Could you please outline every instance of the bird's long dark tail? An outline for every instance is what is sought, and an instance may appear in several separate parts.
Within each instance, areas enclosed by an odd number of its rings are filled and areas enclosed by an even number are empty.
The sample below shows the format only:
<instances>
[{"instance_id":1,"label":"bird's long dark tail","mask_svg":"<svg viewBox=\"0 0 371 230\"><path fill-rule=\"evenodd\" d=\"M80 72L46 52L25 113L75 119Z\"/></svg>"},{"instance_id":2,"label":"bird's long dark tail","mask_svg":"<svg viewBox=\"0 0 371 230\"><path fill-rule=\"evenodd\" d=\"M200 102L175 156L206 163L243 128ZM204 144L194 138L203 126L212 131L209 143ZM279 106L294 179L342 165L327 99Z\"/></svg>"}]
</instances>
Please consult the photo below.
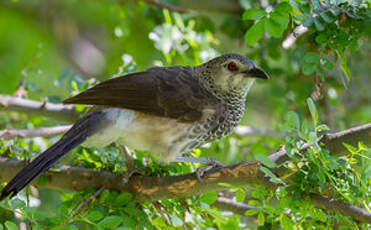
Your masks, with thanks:
<instances>
[{"instance_id":1,"label":"bird's long dark tail","mask_svg":"<svg viewBox=\"0 0 371 230\"><path fill-rule=\"evenodd\" d=\"M41 154L22 170L6 185L2 191L0 196L0 200L1 200L10 195L13 196L15 195L39 175L47 170L60 158L65 154L78 145L84 141L98 130L102 123L104 119L103 112L99 111L90 111L85 117L80 120L57 142L48 149Z\"/></svg>"}]
</instances>

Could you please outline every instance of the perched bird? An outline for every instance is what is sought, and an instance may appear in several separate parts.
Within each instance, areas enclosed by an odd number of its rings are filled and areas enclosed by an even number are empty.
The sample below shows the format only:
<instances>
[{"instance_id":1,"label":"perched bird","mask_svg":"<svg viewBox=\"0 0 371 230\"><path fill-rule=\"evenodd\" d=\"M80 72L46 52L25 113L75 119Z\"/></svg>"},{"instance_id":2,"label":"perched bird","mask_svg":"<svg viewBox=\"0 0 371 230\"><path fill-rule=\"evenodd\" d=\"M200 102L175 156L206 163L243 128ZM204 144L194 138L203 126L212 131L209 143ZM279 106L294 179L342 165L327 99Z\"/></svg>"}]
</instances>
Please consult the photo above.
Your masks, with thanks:
<instances>
[{"instance_id":1,"label":"perched bird","mask_svg":"<svg viewBox=\"0 0 371 230\"><path fill-rule=\"evenodd\" d=\"M14 196L40 174L47 170L62 156L78 145L84 142L83 146L106 146L114 142L135 149L148 151L157 155L160 160L167 162L174 160L177 154L186 152L201 144L221 138L232 131L238 124L244 112L246 95L256 78L269 79L268 75L257 67L251 60L238 54L225 54L198 66L153 67L143 72L139 72L108 80L101 83L63 102L67 104L78 104L95 105L92 109L69 130L61 139L40 155L22 170L5 186L0 195L0 200L10 195Z\"/></svg>"}]
</instances>

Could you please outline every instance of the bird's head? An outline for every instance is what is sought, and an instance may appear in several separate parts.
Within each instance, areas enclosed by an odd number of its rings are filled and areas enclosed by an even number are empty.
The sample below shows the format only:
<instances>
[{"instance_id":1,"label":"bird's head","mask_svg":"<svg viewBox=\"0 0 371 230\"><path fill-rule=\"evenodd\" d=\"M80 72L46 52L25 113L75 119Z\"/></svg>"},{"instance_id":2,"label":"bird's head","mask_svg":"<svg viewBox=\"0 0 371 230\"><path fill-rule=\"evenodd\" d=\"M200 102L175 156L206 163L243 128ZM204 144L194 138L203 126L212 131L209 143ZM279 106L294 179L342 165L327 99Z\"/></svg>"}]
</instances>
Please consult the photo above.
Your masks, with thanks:
<instances>
[{"instance_id":1,"label":"bird's head","mask_svg":"<svg viewBox=\"0 0 371 230\"><path fill-rule=\"evenodd\" d=\"M235 94L241 94L245 95L254 82L256 78L265 79L269 79L269 76L263 71L258 68L254 62L247 58L241 55L237 54L226 54L215 58L195 68L199 74L203 83L208 89L212 91L216 91L220 93Z\"/></svg>"}]
</instances>

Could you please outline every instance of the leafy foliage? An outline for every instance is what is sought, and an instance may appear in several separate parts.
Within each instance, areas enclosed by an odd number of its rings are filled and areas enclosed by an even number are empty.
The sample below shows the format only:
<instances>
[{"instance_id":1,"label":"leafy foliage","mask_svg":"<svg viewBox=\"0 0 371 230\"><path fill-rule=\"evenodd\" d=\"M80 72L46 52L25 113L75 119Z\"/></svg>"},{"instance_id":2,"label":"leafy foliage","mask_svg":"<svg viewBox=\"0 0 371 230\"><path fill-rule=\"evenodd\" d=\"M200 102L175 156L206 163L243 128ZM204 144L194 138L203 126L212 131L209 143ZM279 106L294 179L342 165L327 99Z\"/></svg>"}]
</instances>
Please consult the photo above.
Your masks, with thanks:
<instances>
[{"instance_id":1,"label":"leafy foliage","mask_svg":"<svg viewBox=\"0 0 371 230\"><path fill-rule=\"evenodd\" d=\"M104 190L98 197L93 190L73 193L32 188L24 190L14 199L0 202L0 229L17 229L21 223L33 229L182 229L207 228L228 229L247 228L272 229L332 229L340 225L344 229L369 229L370 225L358 222L339 213L316 208L308 196L313 193L344 201L367 210L371 209L371 175L370 150L361 142L356 146L343 143L350 153L342 157L329 152L318 142L326 131L343 129L370 121L371 112L369 87L370 83L369 72L370 46L369 39L370 1L325 0L301 1L238 1L246 10L239 15L180 14L139 2L81 0L77 8L75 1L52 2L47 6L39 0L0 2L0 94L13 94L22 79L30 99L41 100L46 96L48 101L58 103L65 97L77 94L109 76L113 77L141 70L153 65L197 65L221 53L234 52L244 54L253 60L273 78L265 84L258 82L248 97L246 115L241 123L271 130L287 131L288 135L231 135L224 139L195 149L192 154L212 157L228 164L246 160L259 160L264 166L260 171L276 185L276 190L261 186L241 187L225 184L226 191L221 193L207 192L199 196L185 199L175 198L152 203L146 202L138 203L133 200L133 194ZM121 154L114 146L103 148L77 148L59 163L121 173L126 170ZM44 138L38 137L0 140L0 155L21 159L32 159L60 137ZM158 164L156 158L145 152L133 150L135 167L146 168L146 175L179 175L193 172L196 165L182 163ZM0 110L0 128L30 129L62 123L52 118ZM220 195L233 198L238 202L258 207L239 215L214 208ZM299 24L307 27L308 31L296 39L295 44L288 49L283 49L281 43ZM290 159L282 164L273 163L267 156L281 147L285 149ZM275 175L274 169L285 167L285 175ZM42 176L37 180L39 184L45 183L46 178ZM84 112L87 108L76 105L77 111ZM300 151L303 146L310 146L304 151ZM59 12L52 15L45 12Z\"/></svg>"}]
</instances>

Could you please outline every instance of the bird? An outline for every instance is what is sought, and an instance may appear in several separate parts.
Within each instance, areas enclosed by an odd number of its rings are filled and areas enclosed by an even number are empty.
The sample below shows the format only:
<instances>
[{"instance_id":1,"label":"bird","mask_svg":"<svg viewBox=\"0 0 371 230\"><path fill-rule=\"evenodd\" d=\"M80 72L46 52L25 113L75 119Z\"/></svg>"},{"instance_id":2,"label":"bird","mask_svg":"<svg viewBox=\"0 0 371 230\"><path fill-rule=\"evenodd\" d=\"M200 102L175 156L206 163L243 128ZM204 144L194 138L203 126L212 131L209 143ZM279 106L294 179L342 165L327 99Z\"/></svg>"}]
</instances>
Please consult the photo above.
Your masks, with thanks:
<instances>
[{"instance_id":1,"label":"bird","mask_svg":"<svg viewBox=\"0 0 371 230\"><path fill-rule=\"evenodd\" d=\"M219 139L230 133L239 123L244 113L246 96L256 78L269 79L269 75L262 70L250 59L240 54L228 53L217 57L197 66L185 66L153 67L143 71L129 74L104 81L62 102L66 104L76 104L91 105L92 109L69 129L62 138L37 157L17 174L1 191L0 200L14 196L39 175L47 170L60 158L72 149L81 144L86 147L96 146L102 147L115 143L132 149L143 150L157 155L159 161L170 162L174 160L178 154L188 152L199 145Z\"/></svg>"}]
</instances>

